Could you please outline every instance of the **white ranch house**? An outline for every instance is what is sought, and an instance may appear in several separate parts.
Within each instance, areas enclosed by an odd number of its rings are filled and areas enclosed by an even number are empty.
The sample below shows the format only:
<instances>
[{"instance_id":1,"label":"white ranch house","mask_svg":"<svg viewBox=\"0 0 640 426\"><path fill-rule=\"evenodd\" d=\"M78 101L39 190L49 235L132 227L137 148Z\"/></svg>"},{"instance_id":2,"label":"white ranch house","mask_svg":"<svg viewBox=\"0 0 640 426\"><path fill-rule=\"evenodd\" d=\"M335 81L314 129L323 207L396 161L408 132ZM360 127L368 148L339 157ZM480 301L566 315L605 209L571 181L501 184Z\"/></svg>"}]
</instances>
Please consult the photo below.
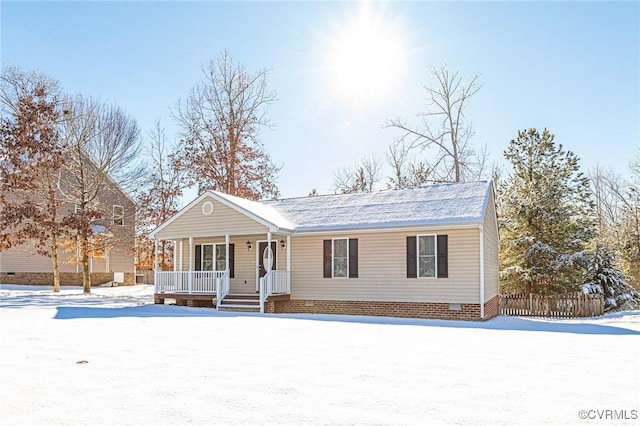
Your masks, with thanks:
<instances>
[{"instance_id":1,"label":"white ranch house","mask_svg":"<svg viewBox=\"0 0 640 426\"><path fill-rule=\"evenodd\" d=\"M164 303L168 298L189 306L209 306L229 310L253 310L262 312L325 313L484 320L498 314L498 232L494 193L491 182L467 183L426 186L410 189L283 199L256 202L214 191L205 192L150 234L155 241L170 240L176 245L172 271L155 271L155 303Z\"/></svg>"}]
</instances>

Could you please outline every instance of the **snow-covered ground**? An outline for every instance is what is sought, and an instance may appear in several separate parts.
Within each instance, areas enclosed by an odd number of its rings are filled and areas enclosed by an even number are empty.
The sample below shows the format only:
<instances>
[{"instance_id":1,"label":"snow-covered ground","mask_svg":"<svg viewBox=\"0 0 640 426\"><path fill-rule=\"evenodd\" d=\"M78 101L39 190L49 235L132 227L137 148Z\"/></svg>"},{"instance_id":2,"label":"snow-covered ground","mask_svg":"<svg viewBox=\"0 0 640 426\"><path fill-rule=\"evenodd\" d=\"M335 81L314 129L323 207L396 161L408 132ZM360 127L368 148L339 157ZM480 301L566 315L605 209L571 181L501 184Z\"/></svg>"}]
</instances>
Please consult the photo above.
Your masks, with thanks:
<instances>
[{"instance_id":1,"label":"snow-covered ground","mask_svg":"<svg viewBox=\"0 0 640 426\"><path fill-rule=\"evenodd\" d=\"M458 424L462 425L565 424L640 424L640 311L582 320L551 320L499 317L485 323L314 315L272 315L219 313L212 309L153 305L151 286L95 288L91 295L83 295L78 287L65 287L58 295L45 286L40 288L0 285L0 425L79 425L288 424L293 425L338 424Z\"/></svg>"}]
</instances>

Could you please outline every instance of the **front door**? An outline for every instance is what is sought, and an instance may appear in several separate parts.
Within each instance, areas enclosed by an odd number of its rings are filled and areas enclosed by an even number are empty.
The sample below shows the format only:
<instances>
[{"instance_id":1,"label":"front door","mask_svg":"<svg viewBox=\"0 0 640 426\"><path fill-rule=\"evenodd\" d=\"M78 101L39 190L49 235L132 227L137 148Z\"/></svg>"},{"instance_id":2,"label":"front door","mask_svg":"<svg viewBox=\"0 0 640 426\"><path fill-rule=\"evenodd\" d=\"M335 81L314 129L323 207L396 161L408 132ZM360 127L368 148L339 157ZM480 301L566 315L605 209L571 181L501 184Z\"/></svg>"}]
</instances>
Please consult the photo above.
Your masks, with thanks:
<instances>
[{"instance_id":1,"label":"front door","mask_svg":"<svg viewBox=\"0 0 640 426\"><path fill-rule=\"evenodd\" d=\"M265 267L268 263L268 255L267 248L268 242L264 241L259 243L259 257L258 261L259 269L259 277L263 277L267 271ZM270 270L276 269L276 242L272 240L271 244L272 258L272 264Z\"/></svg>"},{"instance_id":2,"label":"front door","mask_svg":"<svg viewBox=\"0 0 640 426\"><path fill-rule=\"evenodd\" d=\"M265 275L266 275L268 262L268 241L262 241L258 243L257 259L258 265L258 281L256 284L256 290L259 291L259 279ZM277 253L276 246L276 241L271 241L272 262L270 270L276 270L276 257Z\"/></svg>"}]
</instances>

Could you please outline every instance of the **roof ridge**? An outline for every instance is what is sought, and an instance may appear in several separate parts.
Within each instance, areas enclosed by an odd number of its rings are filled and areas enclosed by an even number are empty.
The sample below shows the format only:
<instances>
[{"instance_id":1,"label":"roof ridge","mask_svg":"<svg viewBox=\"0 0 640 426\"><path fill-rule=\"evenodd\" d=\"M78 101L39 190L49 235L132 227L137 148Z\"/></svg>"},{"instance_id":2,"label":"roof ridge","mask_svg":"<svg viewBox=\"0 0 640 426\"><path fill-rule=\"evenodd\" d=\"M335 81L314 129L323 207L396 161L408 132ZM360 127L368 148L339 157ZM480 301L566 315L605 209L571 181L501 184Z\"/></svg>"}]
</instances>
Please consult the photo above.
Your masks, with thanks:
<instances>
[{"instance_id":1,"label":"roof ridge","mask_svg":"<svg viewBox=\"0 0 640 426\"><path fill-rule=\"evenodd\" d=\"M263 203L276 203L289 200L312 199L322 197L354 196L362 196L387 192L400 191L406 191L420 189L432 188L456 185L463 185L481 183L488 183L488 180L476 180L478 181L460 182L447 182L430 184L420 185L415 187L405 188L385 188L380 190L368 192L335 193L333 194L323 194L289 197L278 199L264 199L256 202Z\"/></svg>"}]
</instances>

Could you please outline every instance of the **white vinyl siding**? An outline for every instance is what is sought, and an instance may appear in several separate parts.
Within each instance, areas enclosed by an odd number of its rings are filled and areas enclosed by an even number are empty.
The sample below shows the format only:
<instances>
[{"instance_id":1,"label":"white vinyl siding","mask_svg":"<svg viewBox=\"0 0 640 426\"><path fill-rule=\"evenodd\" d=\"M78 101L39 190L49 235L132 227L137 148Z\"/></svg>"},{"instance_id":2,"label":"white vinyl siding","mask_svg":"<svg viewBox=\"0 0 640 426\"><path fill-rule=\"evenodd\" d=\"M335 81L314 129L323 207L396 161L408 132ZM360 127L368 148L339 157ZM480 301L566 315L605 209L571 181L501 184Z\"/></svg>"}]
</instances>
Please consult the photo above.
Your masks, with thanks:
<instances>
[{"instance_id":1,"label":"white vinyl siding","mask_svg":"<svg viewBox=\"0 0 640 426\"><path fill-rule=\"evenodd\" d=\"M267 227L248 217L242 213L231 208L211 198L205 197L205 198L185 212L162 230L156 234L156 238L161 239L176 239L185 238L190 236L197 237L204 237L216 235L224 236L226 234L238 236L239 235L249 235L262 234L266 237ZM214 207L213 213L209 216L202 214L202 206L205 202L209 202L213 203Z\"/></svg>"},{"instance_id":2,"label":"white vinyl siding","mask_svg":"<svg viewBox=\"0 0 640 426\"><path fill-rule=\"evenodd\" d=\"M413 302L466 303L478 304L479 298L479 228L441 228L436 230L432 229L425 229L421 232L371 232L345 235L345 238L357 238L359 246L358 251L358 279L341 280L328 280L323 278L322 243L328 237L319 235L299 236L291 236L291 297L295 300L337 300ZM406 277L406 236L413 235L439 234L448 235L449 242L448 257L449 271L447 279L414 279Z\"/></svg>"},{"instance_id":3,"label":"white vinyl siding","mask_svg":"<svg viewBox=\"0 0 640 426\"><path fill-rule=\"evenodd\" d=\"M485 288L484 300L488 301L499 294L499 263L498 259L499 237L493 193L492 190L490 196L486 210L486 215L484 221L484 262Z\"/></svg>"}]
</instances>

